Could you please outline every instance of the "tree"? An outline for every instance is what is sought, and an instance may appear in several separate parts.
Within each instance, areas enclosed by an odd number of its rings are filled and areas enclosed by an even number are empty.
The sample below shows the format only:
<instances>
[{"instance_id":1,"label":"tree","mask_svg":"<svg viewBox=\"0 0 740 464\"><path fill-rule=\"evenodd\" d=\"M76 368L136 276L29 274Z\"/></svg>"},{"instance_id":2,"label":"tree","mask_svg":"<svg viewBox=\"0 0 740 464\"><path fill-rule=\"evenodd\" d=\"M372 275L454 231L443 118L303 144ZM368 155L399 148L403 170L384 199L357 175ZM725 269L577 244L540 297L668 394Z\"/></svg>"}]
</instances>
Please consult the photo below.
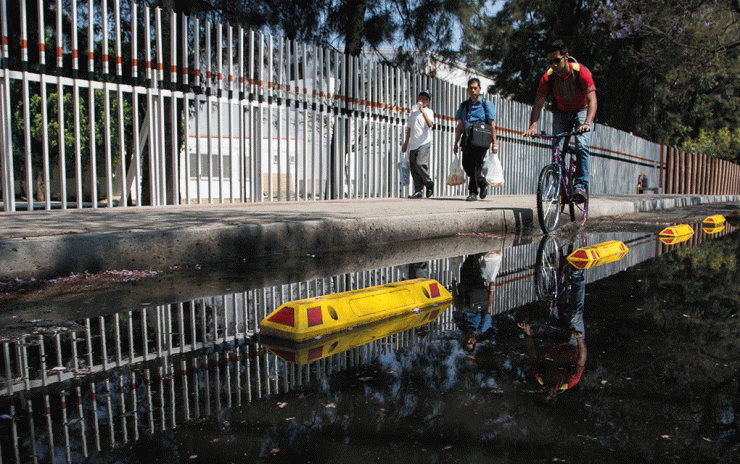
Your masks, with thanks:
<instances>
[{"instance_id":1,"label":"tree","mask_svg":"<svg viewBox=\"0 0 740 464\"><path fill-rule=\"evenodd\" d=\"M48 153L50 168L57 166L61 155L59 143L59 122L56 116L58 109L58 93L50 92L46 102L48 119L44 125L41 109L42 101L40 95L34 94L29 99L29 113L32 119L29 121L31 162L34 184L31 189L24 184L24 191L27 197L34 191L36 200L43 200L44 185L43 180L44 152ZM76 144L80 146L81 171L85 171L91 165L92 159L89 140L89 107L86 93L79 98L78 102L80 125L81 129L79 139L75 138L74 121L74 102L72 92L63 93L64 119L64 145L66 177L74 177L75 173ZM110 106L109 126L105 126L104 103L104 90L95 90L95 157L97 172L104 173L105 160L106 130L109 134L111 147L113 147L111 161L114 166L122 162L121 155L117 149L119 145L118 118L118 99L111 97ZM17 103L14 113L15 126L13 132L14 169L25 179L25 130L24 105L22 100ZM123 108L125 133L132 133L132 108L129 100L123 100ZM47 132L47 138L45 143L43 133L44 127Z\"/></svg>"},{"instance_id":2,"label":"tree","mask_svg":"<svg viewBox=\"0 0 740 464\"><path fill-rule=\"evenodd\" d=\"M740 72L740 2L733 0L710 1L704 0L632 0L603 2L593 18L609 31L611 40L625 44L624 50L635 66L645 69L653 80L654 108L650 118L645 118L636 125L636 131L661 142L679 146L698 138L704 130L704 137L726 126L738 127L738 101L724 98L724 87L733 81ZM733 157L740 160L740 153L736 152Z\"/></svg>"},{"instance_id":3,"label":"tree","mask_svg":"<svg viewBox=\"0 0 740 464\"><path fill-rule=\"evenodd\" d=\"M537 82L547 67L542 50L543 43L556 37L564 40L572 54L593 72L599 101L598 122L665 144L679 146L698 137L702 130L710 134L725 126L738 127L738 100L723 99L722 90L732 77L740 73L740 22L740 2L736 0L603 0L599 2L572 0L550 0L534 3L518 0L508 0L496 15L482 17L477 26L466 32L465 42L472 45L465 51L471 55L471 64L478 65L493 75L499 92L518 101L532 104Z\"/></svg>"}]
</instances>

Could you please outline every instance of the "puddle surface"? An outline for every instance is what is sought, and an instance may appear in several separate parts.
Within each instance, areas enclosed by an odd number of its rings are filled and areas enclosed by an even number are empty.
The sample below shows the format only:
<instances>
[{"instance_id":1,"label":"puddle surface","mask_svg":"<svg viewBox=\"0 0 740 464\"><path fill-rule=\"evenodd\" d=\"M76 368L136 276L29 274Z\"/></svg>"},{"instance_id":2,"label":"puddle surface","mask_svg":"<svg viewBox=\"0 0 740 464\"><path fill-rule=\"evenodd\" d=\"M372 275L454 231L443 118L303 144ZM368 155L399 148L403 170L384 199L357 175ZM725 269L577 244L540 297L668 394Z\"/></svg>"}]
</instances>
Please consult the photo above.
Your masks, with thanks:
<instances>
[{"instance_id":1,"label":"puddle surface","mask_svg":"<svg viewBox=\"0 0 740 464\"><path fill-rule=\"evenodd\" d=\"M209 272L211 279L184 278L185 285L175 285L166 278L117 291L30 304L43 316L32 321L22 305L3 316L5 341L0 349L0 446L3 462L371 462L589 462L676 460L683 462L732 461L739 440L736 415L740 377L738 233L732 225L711 236L697 225L690 240L667 246L652 232L604 233L532 241L508 237L460 237L439 243L405 247L386 254L302 258L261 273L247 267ZM432 278L459 297L451 305L420 309L382 328L362 328L299 347L271 344L259 337L259 321L284 302L418 278ZM620 259L583 270L574 269L564 259L574 248L619 239L630 250ZM491 306L491 317L473 317L465 309ZM545 386L567 387L548 402ZM477 336L474 350L469 348L468 327Z\"/></svg>"}]
</instances>

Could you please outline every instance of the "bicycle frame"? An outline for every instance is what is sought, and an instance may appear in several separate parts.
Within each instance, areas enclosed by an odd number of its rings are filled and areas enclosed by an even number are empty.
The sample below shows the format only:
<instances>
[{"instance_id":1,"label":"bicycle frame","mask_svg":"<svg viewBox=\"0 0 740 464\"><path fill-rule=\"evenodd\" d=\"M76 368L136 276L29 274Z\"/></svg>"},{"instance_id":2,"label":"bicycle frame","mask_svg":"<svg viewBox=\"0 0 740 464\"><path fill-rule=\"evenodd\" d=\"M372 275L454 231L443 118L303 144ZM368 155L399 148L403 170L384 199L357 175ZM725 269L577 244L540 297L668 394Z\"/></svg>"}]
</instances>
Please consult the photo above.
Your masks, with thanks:
<instances>
[{"instance_id":1,"label":"bicycle frame","mask_svg":"<svg viewBox=\"0 0 740 464\"><path fill-rule=\"evenodd\" d=\"M573 191L572 187L575 176L576 163L575 159L575 155L570 148L569 143L571 135L579 134L576 132L571 132L556 135L551 138L555 139L562 138L564 139L562 152L557 146L553 147L552 160L552 164L557 166L560 183L560 194L562 198L561 208L572 202Z\"/></svg>"}]
</instances>

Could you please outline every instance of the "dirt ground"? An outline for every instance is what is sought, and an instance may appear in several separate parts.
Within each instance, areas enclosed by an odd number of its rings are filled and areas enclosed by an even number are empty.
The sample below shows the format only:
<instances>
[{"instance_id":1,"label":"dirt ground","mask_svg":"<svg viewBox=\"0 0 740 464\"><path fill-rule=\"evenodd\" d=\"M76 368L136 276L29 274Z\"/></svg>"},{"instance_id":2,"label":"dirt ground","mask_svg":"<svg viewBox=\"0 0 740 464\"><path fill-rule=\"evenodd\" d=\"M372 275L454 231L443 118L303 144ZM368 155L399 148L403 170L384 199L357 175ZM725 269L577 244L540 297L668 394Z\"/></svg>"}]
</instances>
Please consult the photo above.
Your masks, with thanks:
<instances>
[{"instance_id":1,"label":"dirt ground","mask_svg":"<svg viewBox=\"0 0 740 464\"><path fill-rule=\"evenodd\" d=\"M124 270L120 271L110 270L101 273L91 274L87 273L81 274L72 274L68 276L49 280L15 280L8 282L0 282L0 305L12 303L30 303L64 295L76 295L110 289L120 285L135 282L158 275L162 271L132 271Z\"/></svg>"}]
</instances>

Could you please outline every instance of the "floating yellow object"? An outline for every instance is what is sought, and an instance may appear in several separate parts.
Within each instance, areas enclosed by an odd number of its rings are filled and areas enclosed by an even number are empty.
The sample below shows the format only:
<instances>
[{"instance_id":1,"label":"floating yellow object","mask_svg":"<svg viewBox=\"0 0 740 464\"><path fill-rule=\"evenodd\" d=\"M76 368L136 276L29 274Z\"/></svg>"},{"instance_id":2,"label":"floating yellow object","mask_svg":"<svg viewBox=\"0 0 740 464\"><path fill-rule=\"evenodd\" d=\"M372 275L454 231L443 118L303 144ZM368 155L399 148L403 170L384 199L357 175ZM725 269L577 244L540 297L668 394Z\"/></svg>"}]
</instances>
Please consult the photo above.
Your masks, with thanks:
<instances>
[{"instance_id":1,"label":"floating yellow object","mask_svg":"<svg viewBox=\"0 0 740 464\"><path fill-rule=\"evenodd\" d=\"M724 224L725 220L725 217L721 215L715 215L708 217L703 220L702 225L704 227L709 227L716 226L722 224Z\"/></svg>"},{"instance_id":2,"label":"floating yellow object","mask_svg":"<svg viewBox=\"0 0 740 464\"><path fill-rule=\"evenodd\" d=\"M309 340L401 315L410 313L415 310L451 302L452 297L448 290L436 280L420 278L405 281L290 302L284 304L264 318L260 323L260 334L289 339L297 342Z\"/></svg>"},{"instance_id":3,"label":"floating yellow object","mask_svg":"<svg viewBox=\"0 0 740 464\"><path fill-rule=\"evenodd\" d=\"M578 269L587 269L608 263L620 260L629 250L623 242L615 240L577 249L566 258L572 265Z\"/></svg>"},{"instance_id":4,"label":"floating yellow object","mask_svg":"<svg viewBox=\"0 0 740 464\"><path fill-rule=\"evenodd\" d=\"M710 235L715 234L721 231L726 227L725 224L713 225L707 225L703 224L702 229L705 233Z\"/></svg>"},{"instance_id":5,"label":"floating yellow object","mask_svg":"<svg viewBox=\"0 0 740 464\"><path fill-rule=\"evenodd\" d=\"M392 335L430 323L439 317L452 304L448 302L435 307L429 307L403 315L394 317L362 326L354 330L350 330L323 337L318 340L313 339L305 342L295 342L290 340L275 338L262 338L261 343L268 350L287 362L302 365L308 364L326 357L359 347L374 341L386 338Z\"/></svg>"},{"instance_id":6,"label":"floating yellow object","mask_svg":"<svg viewBox=\"0 0 740 464\"><path fill-rule=\"evenodd\" d=\"M672 237L672 238L685 236L689 236L693 235L694 231L690 225L686 224L681 224L679 225L671 226L664 229L659 233L659 236L664 237Z\"/></svg>"}]
</instances>

